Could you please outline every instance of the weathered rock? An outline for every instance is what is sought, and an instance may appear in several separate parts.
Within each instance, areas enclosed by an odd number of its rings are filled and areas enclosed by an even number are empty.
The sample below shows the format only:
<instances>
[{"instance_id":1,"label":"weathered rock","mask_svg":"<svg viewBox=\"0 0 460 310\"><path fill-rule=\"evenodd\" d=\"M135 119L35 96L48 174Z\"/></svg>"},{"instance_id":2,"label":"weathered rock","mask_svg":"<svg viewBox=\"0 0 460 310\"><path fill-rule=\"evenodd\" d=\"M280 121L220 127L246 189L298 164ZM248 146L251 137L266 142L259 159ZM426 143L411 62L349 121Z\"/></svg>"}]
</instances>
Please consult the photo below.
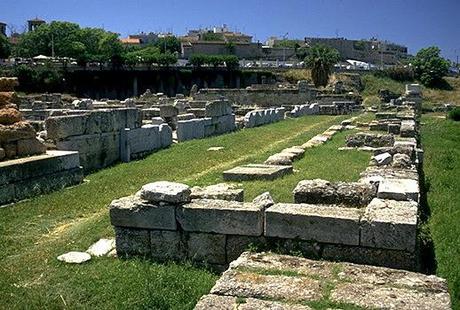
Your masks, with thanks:
<instances>
[{"instance_id":1,"label":"weathered rock","mask_svg":"<svg viewBox=\"0 0 460 310\"><path fill-rule=\"evenodd\" d=\"M374 247L387 249L402 250L414 252L416 247L417 223L418 219L417 214L418 210L417 203L407 201L385 200L375 198L368 206L361 221L361 237L360 241L361 245L368 247Z\"/></svg>"},{"instance_id":2,"label":"weathered rock","mask_svg":"<svg viewBox=\"0 0 460 310\"><path fill-rule=\"evenodd\" d=\"M226 310L271 310L269 309L278 310L310 310L310 307L298 304L284 303L276 301L267 301L259 299L253 298L239 298L235 296L222 296L209 294L200 298L199 302L197 304L194 309L197 310L207 310L211 309Z\"/></svg>"},{"instance_id":3,"label":"weathered rock","mask_svg":"<svg viewBox=\"0 0 460 310\"><path fill-rule=\"evenodd\" d=\"M390 134L381 135L383 134L374 134L361 132L353 135L348 136L346 140L346 145L350 147L358 147L365 146L376 147L393 146L394 142L394 136Z\"/></svg>"},{"instance_id":4,"label":"weathered rock","mask_svg":"<svg viewBox=\"0 0 460 310\"><path fill-rule=\"evenodd\" d=\"M373 158L378 166L387 165L391 163L392 162L392 158L391 154L387 153L383 153L378 155L377 155L373 157Z\"/></svg>"},{"instance_id":5,"label":"weathered rock","mask_svg":"<svg viewBox=\"0 0 460 310\"><path fill-rule=\"evenodd\" d=\"M132 255L150 255L151 251L150 236L150 230L119 227L115 226L115 234L117 255L121 256Z\"/></svg>"},{"instance_id":6,"label":"weathered rock","mask_svg":"<svg viewBox=\"0 0 460 310\"><path fill-rule=\"evenodd\" d=\"M0 124L0 143L10 142L19 140L24 139L28 139L35 138L35 131L33 127L30 123L26 122L18 122L14 124L6 126Z\"/></svg>"},{"instance_id":7,"label":"weathered rock","mask_svg":"<svg viewBox=\"0 0 460 310\"><path fill-rule=\"evenodd\" d=\"M87 253L83 252L79 252L73 251L74 252L69 252L61 255L57 257L58 260L63 262L76 264L80 264L90 260L91 259L91 255Z\"/></svg>"},{"instance_id":8,"label":"weathered rock","mask_svg":"<svg viewBox=\"0 0 460 310\"><path fill-rule=\"evenodd\" d=\"M151 202L160 202L181 203L185 203L190 201L190 196L191 192L190 187L184 184L165 181L159 181L144 185L141 190L140 194L141 198Z\"/></svg>"},{"instance_id":9,"label":"weathered rock","mask_svg":"<svg viewBox=\"0 0 460 310\"><path fill-rule=\"evenodd\" d=\"M226 236L218 234L198 233L189 233L187 242L188 254L188 258L198 262L204 262L212 264L220 264L222 265L227 263L226 258L225 243L226 245Z\"/></svg>"},{"instance_id":10,"label":"weathered rock","mask_svg":"<svg viewBox=\"0 0 460 310\"><path fill-rule=\"evenodd\" d=\"M0 108L8 107L15 108L16 108L20 101L18 97L15 92L1 92L0 90Z\"/></svg>"},{"instance_id":11,"label":"weathered rock","mask_svg":"<svg viewBox=\"0 0 460 310\"><path fill-rule=\"evenodd\" d=\"M176 230L177 226L175 212L175 206L168 204L160 204L160 202L152 203L139 197L139 195L135 195L131 196L125 197L112 201L110 208L110 218L113 226L152 229L159 229Z\"/></svg>"},{"instance_id":12,"label":"weathered rock","mask_svg":"<svg viewBox=\"0 0 460 310\"><path fill-rule=\"evenodd\" d=\"M21 157L42 154L46 152L46 146L36 138L31 138L33 139L22 139L17 141L17 156Z\"/></svg>"},{"instance_id":13,"label":"weathered rock","mask_svg":"<svg viewBox=\"0 0 460 310\"><path fill-rule=\"evenodd\" d=\"M382 180L379 184L378 188L377 197L383 199L408 200L419 201L420 190L418 181L410 179L389 179L387 178Z\"/></svg>"},{"instance_id":14,"label":"weathered rock","mask_svg":"<svg viewBox=\"0 0 460 310\"><path fill-rule=\"evenodd\" d=\"M223 183L218 184L212 185L205 187L193 187L191 190L191 199L216 199L233 201L244 201L244 190L233 184Z\"/></svg>"},{"instance_id":15,"label":"weathered rock","mask_svg":"<svg viewBox=\"0 0 460 310\"><path fill-rule=\"evenodd\" d=\"M284 165L289 166L287 165L292 165L292 161L295 156L294 154L292 155L284 153L279 153L269 157L264 163L268 165Z\"/></svg>"},{"instance_id":16,"label":"weathered rock","mask_svg":"<svg viewBox=\"0 0 460 310\"><path fill-rule=\"evenodd\" d=\"M208 151L219 151L224 149L224 147L211 147L206 150Z\"/></svg>"},{"instance_id":17,"label":"weathered rock","mask_svg":"<svg viewBox=\"0 0 460 310\"><path fill-rule=\"evenodd\" d=\"M240 181L261 179L266 180L273 180L286 174L292 173L293 169L292 166L280 165L270 165L252 164L241 166L223 172L224 180L231 181Z\"/></svg>"},{"instance_id":18,"label":"weathered rock","mask_svg":"<svg viewBox=\"0 0 460 310\"><path fill-rule=\"evenodd\" d=\"M264 210L265 209L275 204L275 203L269 192L265 192L261 194L253 199L252 203L258 206L262 206Z\"/></svg>"},{"instance_id":19,"label":"weathered rock","mask_svg":"<svg viewBox=\"0 0 460 310\"><path fill-rule=\"evenodd\" d=\"M3 108L5 109L0 109L0 125L11 125L20 121L21 121L22 117L21 113L16 109L12 108Z\"/></svg>"},{"instance_id":20,"label":"weathered rock","mask_svg":"<svg viewBox=\"0 0 460 310\"><path fill-rule=\"evenodd\" d=\"M260 236L263 232L263 207L253 204L233 201L210 199L198 199L184 205L178 210L177 218L183 230L193 232L202 232L224 234L255 236Z\"/></svg>"},{"instance_id":21,"label":"weathered rock","mask_svg":"<svg viewBox=\"0 0 460 310\"><path fill-rule=\"evenodd\" d=\"M319 179L315 179L313 180L306 180L300 181L294 190L294 199L296 203L323 204L331 204L344 205L354 207L362 207L367 205L376 195L376 189L373 185L357 182L335 182L335 183Z\"/></svg>"},{"instance_id":22,"label":"weathered rock","mask_svg":"<svg viewBox=\"0 0 460 310\"><path fill-rule=\"evenodd\" d=\"M359 245L359 221L361 214L360 209L351 208L347 208L330 205L296 204L285 204L279 203L268 208L265 212L265 236L289 239L296 239L322 242L329 243L335 243L353 245Z\"/></svg>"},{"instance_id":23,"label":"weathered rock","mask_svg":"<svg viewBox=\"0 0 460 310\"><path fill-rule=\"evenodd\" d=\"M411 159L408 155L398 153L394 155L393 158L392 166L398 168L410 168L412 164L412 160Z\"/></svg>"},{"instance_id":24,"label":"weathered rock","mask_svg":"<svg viewBox=\"0 0 460 310\"><path fill-rule=\"evenodd\" d=\"M93 256L100 257L106 255L115 248L115 239L100 239L95 243L88 248L86 252L87 253Z\"/></svg>"}]
</instances>

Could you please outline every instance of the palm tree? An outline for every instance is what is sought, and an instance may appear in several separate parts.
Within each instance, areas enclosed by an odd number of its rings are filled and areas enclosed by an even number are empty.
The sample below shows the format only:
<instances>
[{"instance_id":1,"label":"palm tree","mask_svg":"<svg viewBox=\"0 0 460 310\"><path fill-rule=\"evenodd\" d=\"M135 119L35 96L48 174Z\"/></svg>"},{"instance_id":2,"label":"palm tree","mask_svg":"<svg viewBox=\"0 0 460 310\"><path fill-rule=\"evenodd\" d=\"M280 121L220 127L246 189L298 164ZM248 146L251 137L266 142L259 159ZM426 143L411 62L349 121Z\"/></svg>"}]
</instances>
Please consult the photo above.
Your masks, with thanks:
<instances>
[{"instance_id":1,"label":"palm tree","mask_svg":"<svg viewBox=\"0 0 460 310\"><path fill-rule=\"evenodd\" d=\"M324 45L319 44L311 47L308 55L305 59L306 64L311 70L311 74L313 82L316 87L322 86L326 86L328 82L332 67L340 60L340 56L339 52L335 49Z\"/></svg>"}]
</instances>

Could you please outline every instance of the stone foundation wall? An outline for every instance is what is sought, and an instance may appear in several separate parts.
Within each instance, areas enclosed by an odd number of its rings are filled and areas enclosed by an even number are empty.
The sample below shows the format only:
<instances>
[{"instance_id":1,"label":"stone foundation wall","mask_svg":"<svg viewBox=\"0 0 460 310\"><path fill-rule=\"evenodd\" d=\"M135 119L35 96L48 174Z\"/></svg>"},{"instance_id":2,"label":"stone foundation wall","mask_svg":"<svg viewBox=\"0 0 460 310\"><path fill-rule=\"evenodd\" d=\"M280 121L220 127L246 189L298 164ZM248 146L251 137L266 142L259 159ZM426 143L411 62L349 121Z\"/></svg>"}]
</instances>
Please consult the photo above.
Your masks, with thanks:
<instances>
[{"instance_id":1,"label":"stone foundation wall","mask_svg":"<svg viewBox=\"0 0 460 310\"><path fill-rule=\"evenodd\" d=\"M216 100L205 103L204 109L204 118L200 118L186 119L177 121L176 133L178 142L194 139L199 139L210 136L222 134L234 131L236 128L235 119L230 102L227 100ZM188 116L183 118L189 118Z\"/></svg>"},{"instance_id":2,"label":"stone foundation wall","mask_svg":"<svg viewBox=\"0 0 460 310\"><path fill-rule=\"evenodd\" d=\"M261 110L257 110L249 112L244 116L244 128L250 128L259 126L276 122L283 120L285 116L285 108L271 108L269 109Z\"/></svg>"},{"instance_id":3,"label":"stone foundation wall","mask_svg":"<svg viewBox=\"0 0 460 310\"><path fill-rule=\"evenodd\" d=\"M46 154L0 162L0 205L14 202L39 195L44 194L80 183L83 179L83 173L79 159L78 152L56 151L47 151Z\"/></svg>"},{"instance_id":4,"label":"stone foundation wall","mask_svg":"<svg viewBox=\"0 0 460 310\"><path fill-rule=\"evenodd\" d=\"M47 119L45 125L47 132L47 138L53 140L58 150L64 150L79 151L80 160L85 172L106 167L122 159L128 161L139 156L170 145L172 141L172 130L165 125L141 127L141 121L140 110L131 108L110 110L96 111L78 115L51 117Z\"/></svg>"},{"instance_id":5,"label":"stone foundation wall","mask_svg":"<svg viewBox=\"0 0 460 310\"><path fill-rule=\"evenodd\" d=\"M316 93L314 90L308 89L302 89L300 92L298 88L294 88L292 89L202 89L197 93L195 94L194 99L199 100L216 100L223 97L238 105L243 106L274 107L288 106L295 105L300 105L315 99Z\"/></svg>"}]
</instances>

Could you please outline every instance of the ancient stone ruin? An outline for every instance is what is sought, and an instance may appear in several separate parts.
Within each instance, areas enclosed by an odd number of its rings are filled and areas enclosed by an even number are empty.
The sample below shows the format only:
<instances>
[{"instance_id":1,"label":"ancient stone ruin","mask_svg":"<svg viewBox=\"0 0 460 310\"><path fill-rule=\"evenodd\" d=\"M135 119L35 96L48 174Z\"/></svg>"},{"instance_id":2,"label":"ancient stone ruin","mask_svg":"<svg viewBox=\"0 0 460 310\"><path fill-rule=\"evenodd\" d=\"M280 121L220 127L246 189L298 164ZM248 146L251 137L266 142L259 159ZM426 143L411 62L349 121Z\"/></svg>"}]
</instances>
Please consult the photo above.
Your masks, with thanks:
<instances>
[{"instance_id":1,"label":"ancient stone ruin","mask_svg":"<svg viewBox=\"0 0 460 310\"><path fill-rule=\"evenodd\" d=\"M2 77L0 80L0 160L6 160L34 155L43 154L46 150L46 146L36 138L36 132L32 125L26 121L24 121L21 113L18 109L18 99L14 91L14 87L18 85L17 78L8 78Z\"/></svg>"}]
</instances>

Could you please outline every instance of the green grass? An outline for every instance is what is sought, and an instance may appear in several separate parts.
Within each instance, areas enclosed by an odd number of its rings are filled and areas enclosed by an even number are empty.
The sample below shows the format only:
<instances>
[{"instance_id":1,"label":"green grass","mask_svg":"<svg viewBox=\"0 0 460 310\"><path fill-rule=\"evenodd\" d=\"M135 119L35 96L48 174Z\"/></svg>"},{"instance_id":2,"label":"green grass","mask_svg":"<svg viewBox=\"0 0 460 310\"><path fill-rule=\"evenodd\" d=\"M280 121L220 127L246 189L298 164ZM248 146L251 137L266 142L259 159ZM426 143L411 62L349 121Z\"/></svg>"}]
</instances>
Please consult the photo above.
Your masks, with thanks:
<instances>
[{"instance_id":1,"label":"green grass","mask_svg":"<svg viewBox=\"0 0 460 310\"><path fill-rule=\"evenodd\" d=\"M437 274L447 279L454 309L460 309L460 187L459 183L460 163L460 123L430 115L422 118L423 123L422 130L422 141L425 153L424 169L428 192L428 204L431 214L427 226L433 239L437 266Z\"/></svg>"},{"instance_id":2,"label":"green grass","mask_svg":"<svg viewBox=\"0 0 460 310\"><path fill-rule=\"evenodd\" d=\"M0 210L0 308L77 308L143 308L166 309L191 309L202 295L208 293L218 276L203 268L194 267L189 264L160 264L144 259L123 260L110 258L97 258L83 265L74 266L59 263L55 257L70 250L84 250L99 238L113 236L113 230L109 222L107 205L114 199L135 193L144 184L158 180L178 181L191 185L207 185L222 181L222 171L240 164L262 162L269 156L286 147L301 144L347 117L315 116L292 119L261 127L206 139L181 143L155 153L144 159L126 164L120 164L87 176L84 184L22 202ZM270 191L277 201L291 201L293 189L300 179L317 177L333 180L347 180L356 179L359 172L365 168L369 159L367 155L339 152L336 147L343 145L345 133L341 133L323 146L307 151L305 158L295 163L296 174L271 182L243 182L247 201L266 190ZM224 150L216 152L206 151L210 146L223 146Z\"/></svg>"}]
</instances>

